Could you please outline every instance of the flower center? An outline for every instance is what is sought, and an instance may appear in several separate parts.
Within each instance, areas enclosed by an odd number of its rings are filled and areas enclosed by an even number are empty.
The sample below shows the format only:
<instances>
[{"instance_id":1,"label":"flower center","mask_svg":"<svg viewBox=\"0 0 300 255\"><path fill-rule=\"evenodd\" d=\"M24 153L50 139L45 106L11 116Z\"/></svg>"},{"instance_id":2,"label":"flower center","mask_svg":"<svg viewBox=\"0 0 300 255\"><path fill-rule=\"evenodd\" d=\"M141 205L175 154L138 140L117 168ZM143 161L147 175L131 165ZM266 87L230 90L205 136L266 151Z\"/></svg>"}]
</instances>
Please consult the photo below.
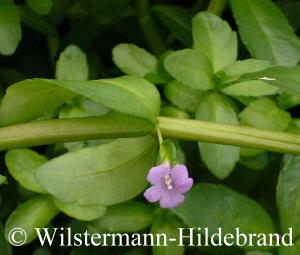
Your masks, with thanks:
<instances>
[{"instance_id":1,"label":"flower center","mask_svg":"<svg viewBox=\"0 0 300 255\"><path fill-rule=\"evenodd\" d=\"M165 176L164 177L164 183L166 186L168 190L172 190L173 188L173 184L172 186L173 181L170 175L169 174Z\"/></svg>"}]
</instances>

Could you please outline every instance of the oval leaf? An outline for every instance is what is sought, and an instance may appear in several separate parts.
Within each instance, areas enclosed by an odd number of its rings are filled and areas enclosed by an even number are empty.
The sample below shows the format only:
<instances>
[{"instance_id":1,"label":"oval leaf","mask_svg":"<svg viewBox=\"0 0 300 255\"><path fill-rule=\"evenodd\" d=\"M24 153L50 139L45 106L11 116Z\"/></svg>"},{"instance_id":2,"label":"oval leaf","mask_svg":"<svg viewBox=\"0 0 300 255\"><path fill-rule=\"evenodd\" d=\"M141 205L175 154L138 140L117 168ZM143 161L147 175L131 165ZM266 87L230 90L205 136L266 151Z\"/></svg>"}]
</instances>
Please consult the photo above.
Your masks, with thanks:
<instances>
[{"instance_id":1,"label":"oval leaf","mask_svg":"<svg viewBox=\"0 0 300 255\"><path fill-rule=\"evenodd\" d=\"M37 235L35 228L42 228L46 226L59 212L52 202L51 198L47 196L38 196L22 204L18 207L15 210L9 217L5 225L5 236L8 237L9 232L15 228L21 228L27 233L27 237L26 244L31 242L36 239ZM16 235L16 239L19 237Z\"/></svg>"},{"instance_id":2,"label":"oval leaf","mask_svg":"<svg viewBox=\"0 0 300 255\"><path fill-rule=\"evenodd\" d=\"M147 184L146 177L148 171L155 162L157 149L156 140L150 136L127 139L119 139L111 143L89 148L85 148L75 152L70 152L49 161L38 169L36 177L41 186L45 188L49 193L59 200L66 203L71 203L76 202L81 205L93 205L98 204L111 205L123 202L131 199L136 196L144 190Z\"/></svg>"},{"instance_id":3,"label":"oval leaf","mask_svg":"<svg viewBox=\"0 0 300 255\"><path fill-rule=\"evenodd\" d=\"M239 158L239 147L224 145L215 144L211 143L199 142L200 154L202 159L205 163L210 171L217 177L221 179L226 178L230 174ZM202 97L200 103L196 112L196 119L201 120L214 122L218 123L238 125L238 121L236 113L232 102L226 97L216 93L211 93Z\"/></svg>"},{"instance_id":4,"label":"oval leaf","mask_svg":"<svg viewBox=\"0 0 300 255\"><path fill-rule=\"evenodd\" d=\"M289 24L287 19L276 5L276 4L269 0L232 0L230 1L234 16L239 27L239 31L242 39L245 45L248 49L253 57L263 60L266 60L278 65L295 66L300 59L300 43L292 28Z\"/></svg>"},{"instance_id":5,"label":"oval leaf","mask_svg":"<svg viewBox=\"0 0 300 255\"><path fill-rule=\"evenodd\" d=\"M148 204L144 204L140 202L131 201L124 203L108 207L106 212L104 216L98 220L90 224L89 228L99 231L120 232L137 232L142 230L148 227L152 222L153 207Z\"/></svg>"},{"instance_id":6,"label":"oval leaf","mask_svg":"<svg viewBox=\"0 0 300 255\"><path fill-rule=\"evenodd\" d=\"M11 0L1 0L0 5L0 32L1 36L0 43L0 54L7 55L12 55L15 51L21 39L22 33L21 29L20 20L15 6L13 1Z\"/></svg>"},{"instance_id":7,"label":"oval leaf","mask_svg":"<svg viewBox=\"0 0 300 255\"><path fill-rule=\"evenodd\" d=\"M35 174L38 168L49 160L47 158L31 150L27 149L19 149L17 150L12 150L7 152L5 156L5 162L10 174L19 182L21 186L31 191L44 194L44 193L48 193L35 181Z\"/></svg>"}]
</instances>

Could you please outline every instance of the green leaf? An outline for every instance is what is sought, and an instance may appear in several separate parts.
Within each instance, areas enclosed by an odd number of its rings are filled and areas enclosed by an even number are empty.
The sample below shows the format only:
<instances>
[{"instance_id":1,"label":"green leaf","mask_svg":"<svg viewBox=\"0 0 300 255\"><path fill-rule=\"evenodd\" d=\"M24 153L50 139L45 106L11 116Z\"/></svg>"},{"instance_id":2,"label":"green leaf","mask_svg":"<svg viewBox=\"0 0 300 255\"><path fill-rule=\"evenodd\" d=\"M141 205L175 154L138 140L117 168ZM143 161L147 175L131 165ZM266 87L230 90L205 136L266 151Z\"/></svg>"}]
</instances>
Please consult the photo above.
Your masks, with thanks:
<instances>
[{"instance_id":1,"label":"green leaf","mask_svg":"<svg viewBox=\"0 0 300 255\"><path fill-rule=\"evenodd\" d=\"M293 94L285 91L279 95L277 99L278 105L281 107L279 108L287 109L292 108L300 104L300 95L299 93L295 94Z\"/></svg>"},{"instance_id":2,"label":"green leaf","mask_svg":"<svg viewBox=\"0 0 300 255\"><path fill-rule=\"evenodd\" d=\"M289 228L293 227L293 234L295 238L300 236L300 174L299 170L300 164L300 157L298 156L296 157L291 157L287 159L280 173L277 186L277 201L279 212L281 228L282 232L286 232Z\"/></svg>"},{"instance_id":3,"label":"green leaf","mask_svg":"<svg viewBox=\"0 0 300 255\"><path fill-rule=\"evenodd\" d=\"M168 106L163 106L161 109L160 115L163 116L177 118L188 119L190 118L189 114L173 106L167 105Z\"/></svg>"},{"instance_id":4,"label":"green leaf","mask_svg":"<svg viewBox=\"0 0 300 255\"><path fill-rule=\"evenodd\" d=\"M248 105L239 115L240 121L241 119L241 124L257 128L273 130L278 131L282 131L286 129L289 125L291 118L289 113L279 108L274 101L268 98L259 98Z\"/></svg>"},{"instance_id":5,"label":"green leaf","mask_svg":"<svg viewBox=\"0 0 300 255\"><path fill-rule=\"evenodd\" d=\"M38 168L39 167L48 161L48 159L42 155L39 154L29 149L18 149L12 150L7 152L5 156L5 162L10 174L19 182L21 186L31 191L44 194L44 193L48 193L35 181L35 175Z\"/></svg>"},{"instance_id":6,"label":"green leaf","mask_svg":"<svg viewBox=\"0 0 300 255\"><path fill-rule=\"evenodd\" d=\"M56 64L56 79L61 80L88 80L89 73L87 59L85 54L78 47L74 45L70 45L61 53L58 60Z\"/></svg>"},{"instance_id":7,"label":"green leaf","mask_svg":"<svg viewBox=\"0 0 300 255\"><path fill-rule=\"evenodd\" d=\"M7 89L6 94L3 98L0 109L0 125L10 125L14 124L21 123L33 120L39 117L51 114L60 106L65 102L75 96L75 94L63 88L54 85L45 80L37 79L30 80L25 80L12 85Z\"/></svg>"},{"instance_id":8,"label":"green leaf","mask_svg":"<svg viewBox=\"0 0 300 255\"><path fill-rule=\"evenodd\" d=\"M51 253L49 249L45 248L39 248L35 250L33 254L34 255L51 255Z\"/></svg>"},{"instance_id":9,"label":"green leaf","mask_svg":"<svg viewBox=\"0 0 300 255\"><path fill-rule=\"evenodd\" d=\"M238 79L244 74L256 72L269 68L271 66L269 62L260 60L252 59L247 59L240 61L236 61L231 64L216 74L219 79L224 83L230 82Z\"/></svg>"},{"instance_id":10,"label":"green leaf","mask_svg":"<svg viewBox=\"0 0 300 255\"><path fill-rule=\"evenodd\" d=\"M232 31L228 23L217 16L207 12L202 12L193 17L193 32L194 46L197 51L204 53L211 62L213 66L215 72L219 71L230 64L236 60L237 56L237 38L236 33Z\"/></svg>"},{"instance_id":11,"label":"green leaf","mask_svg":"<svg viewBox=\"0 0 300 255\"><path fill-rule=\"evenodd\" d=\"M213 70L211 64L204 54L195 50L191 49L183 49L185 50L180 50L169 54L164 61L164 65L169 74L179 81L185 85L195 89L208 90L214 88L214 83L212 79L213 74Z\"/></svg>"},{"instance_id":12,"label":"green leaf","mask_svg":"<svg viewBox=\"0 0 300 255\"><path fill-rule=\"evenodd\" d=\"M7 238L10 231L15 228L20 228L24 230L27 234L27 238L26 243L27 244L31 242L37 238L37 233L35 228L42 228L46 226L59 212L52 202L51 198L47 196L38 196L24 203L17 207L14 211L9 217L5 225L5 235ZM16 235L16 239L21 238Z\"/></svg>"},{"instance_id":13,"label":"green leaf","mask_svg":"<svg viewBox=\"0 0 300 255\"><path fill-rule=\"evenodd\" d=\"M116 78L96 80L92 81L68 81L46 80L42 80L52 83L70 90L80 95L84 96L102 104L105 106L121 113L150 120L155 123L160 110L160 94L153 84L143 79L132 76L125 76Z\"/></svg>"},{"instance_id":14,"label":"green leaf","mask_svg":"<svg viewBox=\"0 0 300 255\"><path fill-rule=\"evenodd\" d=\"M274 255L272 253L266 252L255 251L251 252L249 252L245 255Z\"/></svg>"},{"instance_id":15,"label":"green leaf","mask_svg":"<svg viewBox=\"0 0 300 255\"><path fill-rule=\"evenodd\" d=\"M1 36L0 43L0 54L7 55L12 55L15 51L21 39L22 35L20 20L15 6L13 2L13 0L1 0L0 5L0 32Z\"/></svg>"},{"instance_id":16,"label":"green leaf","mask_svg":"<svg viewBox=\"0 0 300 255\"><path fill-rule=\"evenodd\" d=\"M194 186L191 191L187 193L185 202L177 208L172 211L185 222L188 226L197 228L197 227L201 226L203 232L207 226L209 235L217 232L217 229L221 227L223 233L235 233L235 229L238 225L241 233L247 234L258 233L263 233L267 234L274 233L274 227L271 218L263 208L253 200L226 187L221 185L205 184L199 184ZM242 211L248 217L240 217Z\"/></svg>"},{"instance_id":17,"label":"green leaf","mask_svg":"<svg viewBox=\"0 0 300 255\"><path fill-rule=\"evenodd\" d=\"M130 201L128 202L108 207L106 212L104 216L98 220L90 224L90 228L100 231L118 232L137 232L142 230L148 227L152 222L153 207L148 204L144 204L140 202Z\"/></svg>"},{"instance_id":18,"label":"green leaf","mask_svg":"<svg viewBox=\"0 0 300 255\"><path fill-rule=\"evenodd\" d=\"M63 203L56 199L54 199L54 203L56 207L67 215L78 220L86 221L90 221L95 220L101 217L105 214L106 208L106 207L100 204L96 205L84 206L80 205L76 202L72 203Z\"/></svg>"},{"instance_id":19,"label":"green leaf","mask_svg":"<svg viewBox=\"0 0 300 255\"><path fill-rule=\"evenodd\" d=\"M2 254L9 255L13 255L11 246L10 245L5 239L4 230L4 228L1 222L0 223L0 249Z\"/></svg>"},{"instance_id":20,"label":"green leaf","mask_svg":"<svg viewBox=\"0 0 300 255\"><path fill-rule=\"evenodd\" d=\"M224 145L215 144L211 143L199 142L200 154L202 159L213 174L220 179L226 178L231 172L234 168L236 163L239 159L239 147ZM236 113L233 104L227 97L220 94L214 93L209 93L202 97L198 108L196 112L196 119L200 120L226 124L238 125L238 121Z\"/></svg>"},{"instance_id":21,"label":"green leaf","mask_svg":"<svg viewBox=\"0 0 300 255\"><path fill-rule=\"evenodd\" d=\"M195 89L188 87L177 81L175 80L166 85L164 88L164 93L167 99L173 104L179 108L185 111L191 112L195 112L199 104L201 96L204 94L201 90Z\"/></svg>"},{"instance_id":22,"label":"green leaf","mask_svg":"<svg viewBox=\"0 0 300 255\"><path fill-rule=\"evenodd\" d=\"M157 5L153 7L154 14L155 13L164 25L173 33L176 38L182 42L185 46L190 47L192 44L192 37L191 20L191 16L187 9L180 6L172 5Z\"/></svg>"},{"instance_id":23,"label":"green leaf","mask_svg":"<svg viewBox=\"0 0 300 255\"><path fill-rule=\"evenodd\" d=\"M38 14L43 15L45 15L49 13L53 5L53 0L26 0L27 5L32 9Z\"/></svg>"},{"instance_id":24,"label":"green leaf","mask_svg":"<svg viewBox=\"0 0 300 255\"><path fill-rule=\"evenodd\" d=\"M36 176L38 183L57 199L65 203L71 203L76 202L80 205L93 205L98 204L111 205L123 202L131 199L141 193L147 185L146 176L148 171L155 162L156 158L157 148L156 140L150 136L135 138L123 138L110 143L92 147L85 148L78 151L67 153L51 160L39 168Z\"/></svg>"},{"instance_id":25,"label":"green leaf","mask_svg":"<svg viewBox=\"0 0 300 255\"><path fill-rule=\"evenodd\" d=\"M7 177L2 175L0 175L0 185L8 183L7 182ZM0 199L0 201L1 201L1 200Z\"/></svg>"},{"instance_id":26,"label":"green leaf","mask_svg":"<svg viewBox=\"0 0 300 255\"><path fill-rule=\"evenodd\" d=\"M256 97L272 95L278 94L277 93L281 90L277 87L262 81L257 81L253 80L255 81L247 81L239 83L229 86L221 90L224 93L228 95L235 96Z\"/></svg>"},{"instance_id":27,"label":"green leaf","mask_svg":"<svg viewBox=\"0 0 300 255\"><path fill-rule=\"evenodd\" d=\"M144 49L137 46L133 44L128 44L122 43L124 44L119 44L113 48L112 54L114 63L126 74L132 75L143 78L147 74L152 73L156 73L157 65L157 59L150 53Z\"/></svg>"},{"instance_id":28,"label":"green leaf","mask_svg":"<svg viewBox=\"0 0 300 255\"><path fill-rule=\"evenodd\" d=\"M234 16L239 27L239 31L242 39L245 45L248 49L253 57L262 60L267 60L274 64L288 66L295 66L300 59L300 44L299 40L293 31L287 20L287 19L277 6L271 0L232 0L230 1Z\"/></svg>"},{"instance_id":29,"label":"green leaf","mask_svg":"<svg viewBox=\"0 0 300 255\"><path fill-rule=\"evenodd\" d=\"M246 74L241 76L241 81L252 80L261 80L263 81L284 89L290 93L292 94L296 94L298 97L300 94L300 66L296 66L294 67L272 67L265 70L253 73Z\"/></svg>"},{"instance_id":30,"label":"green leaf","mask_svg":"<svg viewBox=\"0 0 300 255\"><path fill-rule=\"evenodd\" d=\"M300 240L297 240L293 246L289 246L287 247L283 246L279 247L279 255L298 255L300 252Z\"/></svg>"},{"instance_id":31,"label":"green leaf","mask_svg":"<svg viewBox=\"0 0 300 255\"><path fill-rule=\"evenodd\" d=\"M266 168L269 162L268 152L261 153L260 152L256 155L253 156L243 157L241 149L241 154L240 163L250 169L257 170L261 170ZM248 150L247 152L249 153Z\"/></svg>"}]
</instances>

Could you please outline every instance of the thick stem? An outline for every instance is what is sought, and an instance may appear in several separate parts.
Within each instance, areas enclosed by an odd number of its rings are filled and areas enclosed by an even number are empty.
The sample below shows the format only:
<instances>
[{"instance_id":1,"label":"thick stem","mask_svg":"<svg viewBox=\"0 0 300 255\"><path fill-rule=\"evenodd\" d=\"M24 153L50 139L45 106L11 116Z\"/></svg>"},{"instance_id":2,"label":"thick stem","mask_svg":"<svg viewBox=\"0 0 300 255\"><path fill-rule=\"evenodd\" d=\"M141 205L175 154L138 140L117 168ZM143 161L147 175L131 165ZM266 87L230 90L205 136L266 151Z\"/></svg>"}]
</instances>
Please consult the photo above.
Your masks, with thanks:
<instances>
[{"instance_id":1,"label":"thick stem","mask_svg":"<svg viewBox=\"0 0 300 255\"><path fill-rule=\"evenodd\" d=\"M207 11L208 11L218 16L221 16L227 4L227 0L211 0L211 1L208 7Z\"/></svg>"},{"instance_id":2,"label":"thick stem","mask_svg":"<svg viewBox=\"0 0 300 255\"><path fill-rule=\"evenodd\" d=\"M154 134L156 130L150 122L144 120L126 116L112 115L113 116L66 119L57 119L33 122L0 128L0 150L4 150L56 143L61 142L67 142L84 140L142 136L149 134ZM295 154L300 154L300 136L288 133L271 131L239 126L227 125L201 121L163 117L158 117L158 124L162 135L167 137L186 140L207 142L232 145L267 150L277 152Z\"/></svg>"}]
</instances>

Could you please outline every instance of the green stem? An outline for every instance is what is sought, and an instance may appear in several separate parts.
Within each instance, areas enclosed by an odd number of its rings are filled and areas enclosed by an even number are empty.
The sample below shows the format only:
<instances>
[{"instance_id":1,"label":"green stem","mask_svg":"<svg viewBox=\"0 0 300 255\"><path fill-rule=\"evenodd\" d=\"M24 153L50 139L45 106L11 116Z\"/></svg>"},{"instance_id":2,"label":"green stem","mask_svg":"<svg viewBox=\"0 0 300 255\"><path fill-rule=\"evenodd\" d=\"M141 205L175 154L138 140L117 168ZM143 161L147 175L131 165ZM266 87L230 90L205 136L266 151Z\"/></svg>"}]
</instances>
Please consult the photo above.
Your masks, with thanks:
<instances>
[{"instance_id":1,"label":"green stem","mask_svg":"<svg viewBox=\"0 0 300 255\"><path fill-rule=\"evenodd\" d=\"M149 12L149 4L148 0L136 0L135 3L137 14L138 19L148 44L154 54L158 56L160 55L166 50L164 42Z\"/></svg>"},{"instance_id":2,"label":"green stem","mask_svg":"<svg viewBox=\"0 0 300 255\"><path fill-rule=\"evenodd\" d=\"M208 7L207 11L212 13L218 16L221 16L227 4L227 0L211 0L211 1Z\"/></svg>"},{"instance_id":3,"label":"green stem","mask_svg":"<svg viewBox=\"0 0 300 255\"><path fill-rule=\"evenodd\" d=\"M112 116L66 119L57 119L33 122L0 128L0 150L4 150L50 144L62 142L68 142L84 140L142 136L149 134L154 134L156 131L153 125L148 121L132 117L121 115L110 115ZM159 127L162 135L170 138L232 145L266 150L283 153L300 154L300 136L292 134L258 129L247 127L219 124L210 122L164 117L158 117Z\"/></svg>"},{"instance_id":4,"label":"green stem","mask_svg":"<svg viewBox=\"0 0 300 255\"><path fill-rule=\"evenodd\" d=\"M0 150L4 150L42 145L49 144L84 140L99 139L142 136L146 135L153 131L153 125L149 122L145 120L125 116L113 115L114 116L98 117L63 119L56 119L43 121L39 121L16 125L0 128Z\"/></svg>"}]
</instances>

